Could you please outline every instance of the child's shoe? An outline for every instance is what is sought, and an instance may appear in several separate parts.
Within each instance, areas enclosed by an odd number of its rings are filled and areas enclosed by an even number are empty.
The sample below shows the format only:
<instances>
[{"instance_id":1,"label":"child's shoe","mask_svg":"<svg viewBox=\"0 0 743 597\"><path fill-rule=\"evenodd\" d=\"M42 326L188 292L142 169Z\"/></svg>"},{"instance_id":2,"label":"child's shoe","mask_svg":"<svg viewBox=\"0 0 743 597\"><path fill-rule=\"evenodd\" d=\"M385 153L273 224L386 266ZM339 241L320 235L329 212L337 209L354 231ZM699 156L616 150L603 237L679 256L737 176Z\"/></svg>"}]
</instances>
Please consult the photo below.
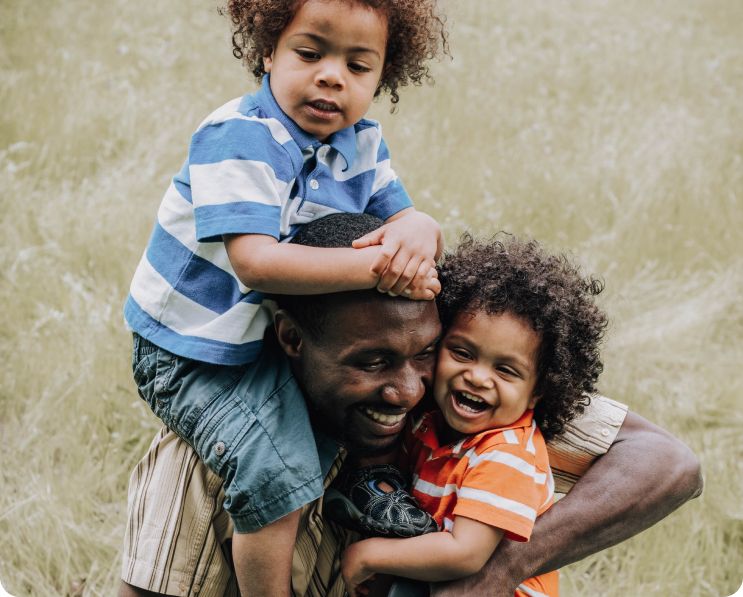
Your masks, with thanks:
<instances>
[{"instance_id":1,"label":"child's shoe","mask_svg":"<svg viewBox=\"0 0 743 597\"><path fill-rule=\"evenodd\" d=\"M439 530L435 521L428 513L419 508L413 497L406 491L404 478L398 469L390 465L375 465L351 471L342 475L336 483L325 492L323 510L326 516L339 524L368 536L411 537ZM379 484L387 483L393 491L385 491Z\"/></svg>"}]
</instances>

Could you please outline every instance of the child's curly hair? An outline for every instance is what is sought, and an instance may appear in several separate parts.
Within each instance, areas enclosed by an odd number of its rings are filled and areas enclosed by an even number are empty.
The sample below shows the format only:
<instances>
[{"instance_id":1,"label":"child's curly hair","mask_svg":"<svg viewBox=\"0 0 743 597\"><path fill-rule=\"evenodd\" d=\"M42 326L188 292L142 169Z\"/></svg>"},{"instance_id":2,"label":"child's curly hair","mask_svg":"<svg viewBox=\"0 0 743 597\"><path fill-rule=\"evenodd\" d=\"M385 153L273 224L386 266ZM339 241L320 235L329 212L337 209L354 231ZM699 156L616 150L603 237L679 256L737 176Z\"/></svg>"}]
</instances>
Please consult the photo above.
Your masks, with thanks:
<instances>
[{"instance_id":1,"label":"child's curly hair","mask_svg":"<svg viewBox=\"0 0 743 597\"><path fill-rule=\"evenodd\" d=\"M425 80L432 80L426 61L437 57L442 51L448 55L448 44L443 17L439 16L436 9L436 0L348 0L381 12L388 17L388 36L384 69L375 96L384 91L389 92L393 106L399 101L398 88L411 83L419 85ZM292 19L297 10L305 0L228 0L226 10L233 25L232 43L234 56L243 61L256 78L261 78L264 73L263 58L271 53L281 33Z\"/></svg>"},{"instance_id":2,"label":"child's curly hair","mask_svg":"<svg viewBox=\"0 0 743 597\"><path fill-rule=\"evenodd\" d=\"M561 433L566 423L582 411L590 400L588 395L596 391L595 385L603 367L598 349L608 322L606 316L592 299L603 290L603 283L592 277L584 277L579 269L563 255L548 255L536 241L527 241L505 234L499 234L489 241L476 240L466 233L456 251L447 255L439 269L442 290L438 298L438 305L444 329L448 328L459 313L483 311L491 315L509 312L525 319L542 336L538 360L538 377L535 393L541 397L535 408L535 420L547 439Z\"/></svg>"}]
</instances>

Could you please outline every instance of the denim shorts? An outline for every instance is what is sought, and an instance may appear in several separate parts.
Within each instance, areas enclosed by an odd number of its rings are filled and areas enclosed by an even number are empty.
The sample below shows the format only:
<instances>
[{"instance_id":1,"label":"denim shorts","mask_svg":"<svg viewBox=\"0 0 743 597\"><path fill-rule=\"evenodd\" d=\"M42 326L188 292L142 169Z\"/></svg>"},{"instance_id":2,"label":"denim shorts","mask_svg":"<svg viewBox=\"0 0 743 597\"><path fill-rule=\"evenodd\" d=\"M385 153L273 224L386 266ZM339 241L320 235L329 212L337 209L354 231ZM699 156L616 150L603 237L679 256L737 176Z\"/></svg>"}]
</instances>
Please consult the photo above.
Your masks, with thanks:
<instances>
[{"instance_id":1,"label":"denim shorts","mask_svg":"<svg viewBox=\"0 0 743 597\"><path fill-rule=\"evenodd\" d=\"M204 463L224 480L225 508L231 516L237 532L252 532L321 497L323 492L323 478L318 453L305 402L282 352L268 341L258 361L244 366L214 365L177 356L157 346L135 333L132 362L134 377L139 393L165 425L191 445Z\"/></svg>"}]
</instances>

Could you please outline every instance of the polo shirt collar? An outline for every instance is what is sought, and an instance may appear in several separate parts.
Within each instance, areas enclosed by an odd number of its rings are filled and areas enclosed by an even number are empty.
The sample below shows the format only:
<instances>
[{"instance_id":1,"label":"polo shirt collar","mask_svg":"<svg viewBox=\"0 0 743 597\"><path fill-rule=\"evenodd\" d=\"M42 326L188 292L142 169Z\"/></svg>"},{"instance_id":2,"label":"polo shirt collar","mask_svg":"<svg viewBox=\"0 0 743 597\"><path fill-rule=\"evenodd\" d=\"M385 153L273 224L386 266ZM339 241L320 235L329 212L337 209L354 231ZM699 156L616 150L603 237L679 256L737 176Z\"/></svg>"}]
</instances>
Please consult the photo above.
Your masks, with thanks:
<instances>
[{"instance_id":1,"label":"polo shirt collar","mask_svg":"<svg viewBox=\"0 0 743 597\"><path fill-rule=\"evenodd\" d=\"M416 438L432 451L431 458L455 456L459 457L472 447L478 444L490 435L496 434L506 430L530 427L533 419L533 410L528 410L516 421L512 424L494 429L486 430L471 436L466 437L452 444L442 444L440 438L440 430L446 426L446 422L440 410L436 410L425 413L419 423L414 426L413 433Z\"/></svg>"},{"instance_id":2,"label":"polo shirt collar","mask_svg":"<svg viewBox=\"0 0 743 597\"><path fill-rule=\"evenodd\" d=\"M289 116L285 114L276 101L270 88L270 74L264 74L261 87L254 97L267 116L278 120L286 129L299 148L303 150L310 146L317 150L323 143L299 127ZM345 170L353 166L356 156L356 137L354 127L350 126L333 133L328 139L326 143L342 155L347 164Z\"/></svg>"}]
</instances>

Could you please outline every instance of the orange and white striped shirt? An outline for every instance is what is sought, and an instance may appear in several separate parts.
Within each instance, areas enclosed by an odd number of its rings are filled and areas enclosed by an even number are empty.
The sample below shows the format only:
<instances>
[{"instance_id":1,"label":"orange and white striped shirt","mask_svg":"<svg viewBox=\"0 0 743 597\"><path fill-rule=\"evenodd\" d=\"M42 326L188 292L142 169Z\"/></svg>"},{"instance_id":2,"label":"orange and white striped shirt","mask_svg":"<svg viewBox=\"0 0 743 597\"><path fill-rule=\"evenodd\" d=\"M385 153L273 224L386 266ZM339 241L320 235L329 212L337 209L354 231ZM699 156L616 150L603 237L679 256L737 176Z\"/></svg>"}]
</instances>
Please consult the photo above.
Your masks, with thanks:
<instances>
[{"instance_id":1,"label":"orange and white striped shirt","mask_svg":"<svg viewBox=\"0 0 743 597\"><path fill-rule=\"evenodd\" d=\"M431 514L443 530L450 531L456 516L464 516L503 530L508 538L521 541L529 540L536 517L548 509L554 501L554 484L544 439L533 418L533 411L529 410L513 424L466 437L454 444L441 444L438 433L446 424L439 411L426 413L411 429L406 444L408 455L414 471L412 493L422 507ZM520 586L517 595L557 595L558 589L557 571L529 579Z\"/></svg>"}]
</instances>

